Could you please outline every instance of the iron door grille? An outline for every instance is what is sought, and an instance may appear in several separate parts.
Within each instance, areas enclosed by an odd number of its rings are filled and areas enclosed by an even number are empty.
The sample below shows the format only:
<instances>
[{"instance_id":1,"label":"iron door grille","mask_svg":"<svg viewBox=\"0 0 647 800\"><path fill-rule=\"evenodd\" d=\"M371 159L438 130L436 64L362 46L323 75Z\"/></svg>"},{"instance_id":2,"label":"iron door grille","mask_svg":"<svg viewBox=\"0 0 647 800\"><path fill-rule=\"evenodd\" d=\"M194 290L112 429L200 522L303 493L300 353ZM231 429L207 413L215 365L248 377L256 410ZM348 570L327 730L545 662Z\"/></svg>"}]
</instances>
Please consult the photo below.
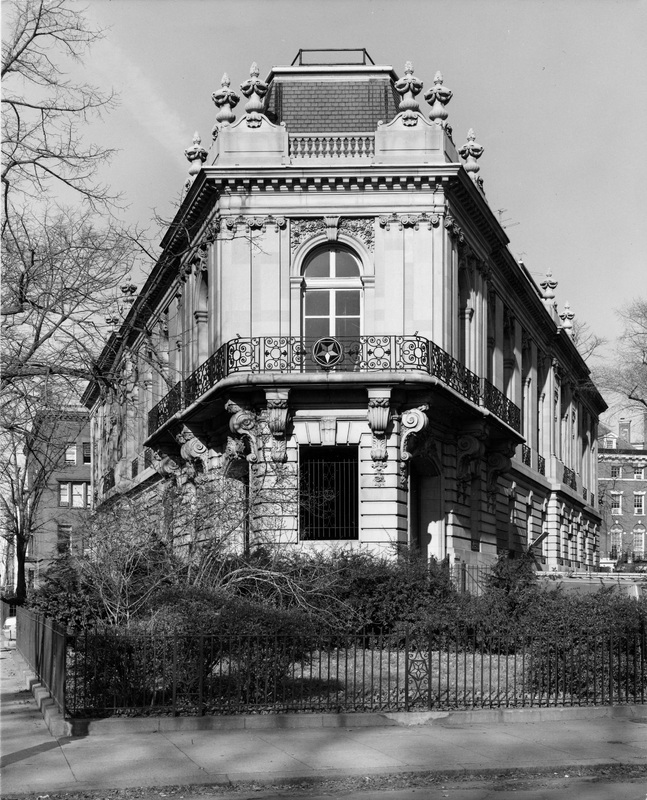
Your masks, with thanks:
<instances>
[{"instance_id":1,"label":"iron door grille","mask_svg":"<svg viewBox=\"0 0 647 800\"><path fill-rule=\"evenodd\" d=\"M300 448L300 540L349 540L358 539L358 455L356 447L313 447L308 446Z\"/></svg>"}]
</instances>

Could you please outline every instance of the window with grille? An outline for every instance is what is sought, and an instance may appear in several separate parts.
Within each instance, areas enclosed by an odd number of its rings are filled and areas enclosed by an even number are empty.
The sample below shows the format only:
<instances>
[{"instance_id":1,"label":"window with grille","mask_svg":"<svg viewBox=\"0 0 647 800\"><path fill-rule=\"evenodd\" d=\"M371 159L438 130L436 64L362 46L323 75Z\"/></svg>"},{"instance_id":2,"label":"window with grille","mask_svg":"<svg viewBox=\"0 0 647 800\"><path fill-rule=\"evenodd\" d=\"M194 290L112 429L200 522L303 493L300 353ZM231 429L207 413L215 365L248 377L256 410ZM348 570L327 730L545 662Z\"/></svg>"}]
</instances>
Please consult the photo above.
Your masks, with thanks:
<instances>
[{"instance_id":1,"label":"window with grille","mask_svg":"<svg viewBox=\"0 0 647 800\"><path fill-rule=\"evenodd\" d=\"M638 515L640 516L644 515L644 509L645 495L641 493L640 494L636 493L638 494L634 494L634 515Z\"/></svg>"},{"instance_id":2,"label":"window with grille","mask_svg":"<svg viewBox=\"0 0 647 800\"><path fill-rule=\"evenodd\" d=\"M356 447L319 447L305 446L300 448L299 479L299 523L301 540L352 540L358 538L358 502L359 498L358 461L358 453Z\"/></svg>"},{"instance_id":3,"label":"window with grille","mask_svg":"<svg viewBox=\"0 0 647 800\"><path fill-rule=\"evenodd\" d=\"M621 477L621 467L617 465L613 465L610 469L610 474L611 478L617 478Z\"/></svg>"},{"instance_id":4,"label":"window with grille","mask_svg":"<svg viewBox=\"0 0 647 800\"><path fill-rule=\"evenodd\" d=\"M639 480L643 480L644 478L644 468L642 467L634 467L634 479Z\"/></svg>"}]
</instances>

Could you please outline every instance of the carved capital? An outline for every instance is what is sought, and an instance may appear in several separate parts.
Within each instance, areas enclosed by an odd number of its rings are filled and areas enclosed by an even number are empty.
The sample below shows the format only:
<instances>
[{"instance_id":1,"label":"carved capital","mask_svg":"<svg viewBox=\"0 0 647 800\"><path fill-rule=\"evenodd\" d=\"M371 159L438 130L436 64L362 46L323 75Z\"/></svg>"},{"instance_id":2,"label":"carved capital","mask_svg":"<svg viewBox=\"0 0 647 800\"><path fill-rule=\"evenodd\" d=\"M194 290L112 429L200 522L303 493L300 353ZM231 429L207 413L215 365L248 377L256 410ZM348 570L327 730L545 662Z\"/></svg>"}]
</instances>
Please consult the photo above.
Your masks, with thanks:
<instances>
[{"instance_id":1,"label":"carved capital","mask_svg":"<svg viewBox=\"0 0 647 800\"><path fill-rule=\"evenodd\" d=\"M395 213L379 216L378 221L381 227L389 231L392 224L397 224L400 231L406 228L412 228L415 230L419 230L421 224L425 224L429 231L434 227L438 226L440 222L440 216L435 213L430 213L424 212L420 214L397 214Z\"/></svg>"}]
</instances>

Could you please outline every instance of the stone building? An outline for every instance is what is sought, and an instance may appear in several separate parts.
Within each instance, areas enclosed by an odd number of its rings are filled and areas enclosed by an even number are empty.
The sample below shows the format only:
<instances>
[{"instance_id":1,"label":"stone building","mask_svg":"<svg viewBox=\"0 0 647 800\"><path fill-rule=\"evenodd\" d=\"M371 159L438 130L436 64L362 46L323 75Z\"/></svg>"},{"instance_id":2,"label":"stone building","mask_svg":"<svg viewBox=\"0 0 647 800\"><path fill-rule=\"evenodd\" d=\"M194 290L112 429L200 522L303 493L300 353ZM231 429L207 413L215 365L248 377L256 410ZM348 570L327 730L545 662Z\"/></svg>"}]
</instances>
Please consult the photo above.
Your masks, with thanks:
<instances>
[{"instance_id":1,"label":"stone building","mask_svg":"<svg viewBox=\"0 0 647 800\"><path fill-rule=\"evenodd\" d=\"M601 560L612 567L618 564L640 564L647 561L646 521L647 495L647 413L640 419L621 418L617 426L617 432L605 426L599 438L599 493L603 516L602 533Z\"/></svg>"},{"instance_id":2,"label":"stone building","mask_svg":"<svg viewBox=\"0 0 647 800\"><path fill-rule=\"evenodd\" d=\"M436 558L479 564L532 547L540 567L592 568L596 564L600 518L596 509L597 419L605 404L596 390L579 391L590 375L570 336L572 312L558 313L551 274L538 286L508 248L508 237L488 204L477 164L483 152L472 131L457 149L447 117L452 93L438 72L426 91L408 63L401 78L390 66L375 65L363 50L360 64L309 65L302 50L292 66L272 68L263 81L255 64L240 90L247 102L237 119L239 98L226 75L212 98L218 110L209 153L197 135L187 152L190 178L184 199L162 242L162 256L104 349L101 365L119 378L108 394L96 383L86 392L98 454L94 472L99 504L124 495L163 511L169 536L237 531L247 545L270 540L291 547L361 546L388 552L409 544ZM237 527L203 504L230 496L224 507L246 509Z\"/></svg>"}]
</instances>

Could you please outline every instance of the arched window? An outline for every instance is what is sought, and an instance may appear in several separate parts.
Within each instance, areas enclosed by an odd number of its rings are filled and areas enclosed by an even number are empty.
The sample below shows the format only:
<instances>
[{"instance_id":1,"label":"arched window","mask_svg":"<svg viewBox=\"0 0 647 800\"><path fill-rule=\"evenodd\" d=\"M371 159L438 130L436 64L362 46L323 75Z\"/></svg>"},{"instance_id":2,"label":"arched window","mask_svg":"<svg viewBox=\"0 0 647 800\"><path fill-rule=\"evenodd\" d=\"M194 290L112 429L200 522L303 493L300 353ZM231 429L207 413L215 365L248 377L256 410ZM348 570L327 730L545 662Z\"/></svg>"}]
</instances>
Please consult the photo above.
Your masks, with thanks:
<instances>
[{"instance_id":1,"label":"arched window","mask_svg":"<svg viewBox=\"0 0 647 800\"><path fill-rule=\"evenodd\" d=\"M306 261L303 270L303 317L302 332L305 340L316 340L323 337L355 338L361 334L362 302L362 284L359 258L348 249L338 245L315 250Z\"/></svg>"}]
</instances>

